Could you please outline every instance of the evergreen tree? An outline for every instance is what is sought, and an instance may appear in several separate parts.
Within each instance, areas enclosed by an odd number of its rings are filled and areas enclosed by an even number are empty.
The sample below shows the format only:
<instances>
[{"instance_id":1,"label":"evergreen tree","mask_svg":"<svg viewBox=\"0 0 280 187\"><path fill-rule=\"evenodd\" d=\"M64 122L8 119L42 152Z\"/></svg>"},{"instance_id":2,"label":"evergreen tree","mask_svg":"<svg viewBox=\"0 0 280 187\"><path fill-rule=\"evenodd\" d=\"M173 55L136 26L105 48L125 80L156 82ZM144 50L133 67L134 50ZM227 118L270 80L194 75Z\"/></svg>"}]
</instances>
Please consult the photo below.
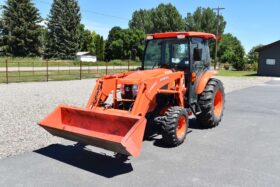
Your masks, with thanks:
<instances>
[{"instance_id":1,"label":"evergreen tree","mask_svg":"<svg viewBox=\"0 0 280 187\"><path fill-rule=\"evenodd\" d=\"M41 30L39 24L41 20L38 9L34 5L31 0L7 0L5 5L3 7L3 12L1 20L1 27L0 31L1 37L1 49L5 55L19 56L23 57L28 56L40 56L40 42Z\"/></svg>"},{"instance_id":2,"label":"evergreen tree","mask_svg":"<svg viewBox=\"0 0 280 187\"><path fill-rule=\"evenodd\" d=\"M50 14L48 20L48 36L45 54L45 57L50 58L69 59L73 59L79 50L80 46L80 24L81 18L80 9L77 0L54 0L51 9Z\"/></svg>"}]
</instances>

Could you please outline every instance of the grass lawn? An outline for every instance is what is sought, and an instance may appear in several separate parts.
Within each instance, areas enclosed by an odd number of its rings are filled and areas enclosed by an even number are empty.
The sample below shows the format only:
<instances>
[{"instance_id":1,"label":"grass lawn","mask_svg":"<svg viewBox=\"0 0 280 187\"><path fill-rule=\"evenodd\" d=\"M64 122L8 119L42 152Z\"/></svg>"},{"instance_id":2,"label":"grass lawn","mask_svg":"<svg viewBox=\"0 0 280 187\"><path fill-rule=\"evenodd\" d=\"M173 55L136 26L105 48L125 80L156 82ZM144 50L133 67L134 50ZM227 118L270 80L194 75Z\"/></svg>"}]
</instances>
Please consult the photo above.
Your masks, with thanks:
<instances>
[{"instance_id":1,"label":"grass lawn","mask_svg":"<svg viewBox=\"0 0 280 187\"><path fill-rule=\"evenodd\" d=\"M257 76L257 72L255 71L240 71L224 70L219 70L219 74L217 75L221 76L236 77L252 77Z\"/></svg>"}]
</instances>

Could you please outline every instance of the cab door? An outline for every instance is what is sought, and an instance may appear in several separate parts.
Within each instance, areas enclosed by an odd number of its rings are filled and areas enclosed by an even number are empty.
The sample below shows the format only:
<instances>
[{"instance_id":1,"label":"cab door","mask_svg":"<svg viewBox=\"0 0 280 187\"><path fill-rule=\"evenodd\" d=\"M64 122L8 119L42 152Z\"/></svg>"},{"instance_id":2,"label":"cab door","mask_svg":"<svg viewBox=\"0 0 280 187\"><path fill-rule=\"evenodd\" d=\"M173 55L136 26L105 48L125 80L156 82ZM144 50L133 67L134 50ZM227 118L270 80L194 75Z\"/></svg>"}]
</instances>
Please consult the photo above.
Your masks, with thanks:
<instances>
[{"instance_id":1,"label":"cab door","mask_svg":"<svg viewBox=\"0 0 280 187\"><path fill-rule=\"evenodd\" d=\"M190 44L191 58L192 56L191 62L192 60L191 67L192 65L191 69L194 74L196 76L196 80L197 81L191 82L191 93L190 102L192 103L196 103L197 101L197 95L195 90L196 86L198 83L198 79L210 66L210 54L208 45L208 41L204 39L200 38L195 38L195 37L190 39Z\"/></svg>"}]
</instances>

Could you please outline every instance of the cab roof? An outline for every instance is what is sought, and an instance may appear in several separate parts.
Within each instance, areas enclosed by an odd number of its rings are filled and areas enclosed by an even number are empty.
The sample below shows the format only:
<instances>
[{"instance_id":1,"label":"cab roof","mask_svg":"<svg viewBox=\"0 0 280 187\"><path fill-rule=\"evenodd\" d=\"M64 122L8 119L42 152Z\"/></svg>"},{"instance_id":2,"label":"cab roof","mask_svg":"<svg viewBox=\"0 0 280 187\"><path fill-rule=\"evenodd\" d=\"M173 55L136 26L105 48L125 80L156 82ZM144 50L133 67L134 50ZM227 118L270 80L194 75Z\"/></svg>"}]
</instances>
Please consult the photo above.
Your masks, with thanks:
<instances>
[{"instance_id":1,"label":"cab roof","mask_svg":"<svg viewBox=\"0 0 280 187\"><path fill-rule=\"evenodd\" d=\"M177 38L179 36L185 35L183 36L188 37L197 37L205 39L216 39L216 36L213 34L201 32L166 32L164 33L160 33L148 34L147 37L151 37L152 35L153 39L168 38Z\"/></svg>"}]
</instances>

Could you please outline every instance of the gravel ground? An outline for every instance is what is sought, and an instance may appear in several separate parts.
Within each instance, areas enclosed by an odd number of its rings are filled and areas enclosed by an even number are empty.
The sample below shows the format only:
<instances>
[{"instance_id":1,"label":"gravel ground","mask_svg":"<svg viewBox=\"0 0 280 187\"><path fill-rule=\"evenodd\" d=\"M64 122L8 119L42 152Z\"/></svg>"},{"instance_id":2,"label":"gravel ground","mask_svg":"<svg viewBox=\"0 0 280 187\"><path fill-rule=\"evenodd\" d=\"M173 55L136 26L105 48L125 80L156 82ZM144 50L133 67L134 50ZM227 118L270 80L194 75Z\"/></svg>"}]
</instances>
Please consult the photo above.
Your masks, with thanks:
<instances>
[{"instance_id":1,"label":"gravel ground","mask_svg":"<svg viewBox=\"0 0 280 187\"><path fill-rule=\"evenodd\" d=\"M0 159L11 156L38 149L54 143L61 143L62 139L54 137L35 124L53 110L56 106L62 103L64 104L76 106L85 106L93 88L95 83L95 79L88 79L86 80L53 82L43 83L16 83L7 85L3 84L0 85ZM272 78L261 77L255 78L239 78L217 77L223 81L226 93L261 84L272 79Z\"/></svg>"}]
</instances>

